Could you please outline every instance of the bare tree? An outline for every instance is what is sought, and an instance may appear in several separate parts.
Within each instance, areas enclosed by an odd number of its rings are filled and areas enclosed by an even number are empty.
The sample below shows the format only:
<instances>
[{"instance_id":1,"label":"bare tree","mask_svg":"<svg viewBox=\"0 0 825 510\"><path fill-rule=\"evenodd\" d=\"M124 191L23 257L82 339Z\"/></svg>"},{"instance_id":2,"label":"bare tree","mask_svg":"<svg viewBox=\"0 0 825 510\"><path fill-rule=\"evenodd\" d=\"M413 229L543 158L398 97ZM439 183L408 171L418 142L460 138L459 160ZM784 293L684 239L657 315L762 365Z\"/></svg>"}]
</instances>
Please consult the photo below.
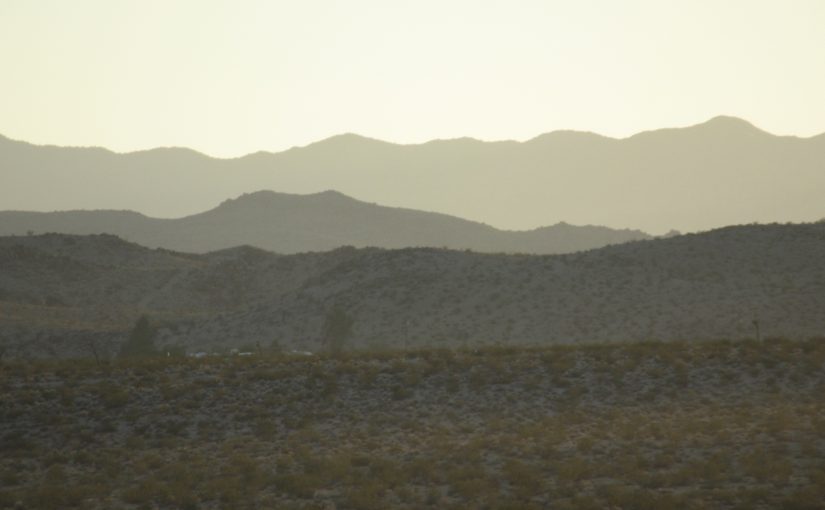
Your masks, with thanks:
<instances>
[{"instance_id":1,"label":"bare tree","mask_svg":"<svg viewBox=\"0 0 825 510\"><path fill-rule=\"evenodd\" d=\"M86 341L86 346L89 351L95 359L97 365L101 366L101 358L100 347L97 339L93 337L89 337Z\"/></svg>"}]
</instances>

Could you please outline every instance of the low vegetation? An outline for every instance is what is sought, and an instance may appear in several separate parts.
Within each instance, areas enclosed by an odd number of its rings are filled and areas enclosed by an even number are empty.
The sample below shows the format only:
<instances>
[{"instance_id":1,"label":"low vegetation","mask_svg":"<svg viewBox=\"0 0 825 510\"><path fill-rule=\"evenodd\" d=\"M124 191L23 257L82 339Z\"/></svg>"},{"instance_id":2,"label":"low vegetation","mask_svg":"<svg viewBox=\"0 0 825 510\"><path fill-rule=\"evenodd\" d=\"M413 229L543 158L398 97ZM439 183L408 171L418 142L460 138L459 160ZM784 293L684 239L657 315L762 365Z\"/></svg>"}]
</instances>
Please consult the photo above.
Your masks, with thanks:
<instances>
[{"instance_id":1,"label":"low vegetation","mask_svg":"<svg viewBox=\"0 0 825 510\"><path fill-rule=\"evenodd\" d=\"M151 250L108 235L76 236L53 234L0 238L0 348L6 347L6 358L116 357L139 317L146 315L156 330L156 347L209 352L276 343L283 349L317 352L326 349L476 348L482 345L543 346L560 343L719 340L778 336L799 339L825 334L825 224L790 224L733 226L703 233L617 245L580 253L551 256L477 253L428 248L390 250L343 248L327 252L284 256L244 247L201 255ZM328 321L336 308L349 320Z\"/></svg>"},{"instance_id":2,"label":"low vegetation","mask_svg":"<svg viewBox=\"0 0 825 510\"><path fill-rule=\"evenodd\" d=\"M99 363L94 361L8 362L0 366L0 508L268 508L404 508L705 509L820 509L825 498L825 338L805 341L654 343L541 348L380 352L318 356L125 359Z\"/></svg>"}]
</instances>

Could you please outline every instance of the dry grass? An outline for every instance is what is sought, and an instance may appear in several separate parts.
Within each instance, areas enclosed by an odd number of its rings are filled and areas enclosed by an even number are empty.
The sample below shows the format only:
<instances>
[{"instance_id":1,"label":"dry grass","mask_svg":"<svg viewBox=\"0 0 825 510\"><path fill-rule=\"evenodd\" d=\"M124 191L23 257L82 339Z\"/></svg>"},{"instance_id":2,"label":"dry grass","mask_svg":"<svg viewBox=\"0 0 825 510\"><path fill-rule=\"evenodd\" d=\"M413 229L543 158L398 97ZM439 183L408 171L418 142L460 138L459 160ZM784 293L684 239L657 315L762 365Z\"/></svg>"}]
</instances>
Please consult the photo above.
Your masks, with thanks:
<instances>
[{"instance_id":1,"label":"dry grass","mask_svg":"<svg viewBox=\"0 0 825 510\"><path fill-rule=\"evenodd\" d=\"M825 492L825 341L776 341L760 343L677 343L465 351L431 350L408 353L366 353L333 359L276 357L260 359L152 360L98 366L90 361L0 365L0 507L13 507L17 501L31 508L608 508L792 508L821 508Z\"/></svg>"}]
</instances>

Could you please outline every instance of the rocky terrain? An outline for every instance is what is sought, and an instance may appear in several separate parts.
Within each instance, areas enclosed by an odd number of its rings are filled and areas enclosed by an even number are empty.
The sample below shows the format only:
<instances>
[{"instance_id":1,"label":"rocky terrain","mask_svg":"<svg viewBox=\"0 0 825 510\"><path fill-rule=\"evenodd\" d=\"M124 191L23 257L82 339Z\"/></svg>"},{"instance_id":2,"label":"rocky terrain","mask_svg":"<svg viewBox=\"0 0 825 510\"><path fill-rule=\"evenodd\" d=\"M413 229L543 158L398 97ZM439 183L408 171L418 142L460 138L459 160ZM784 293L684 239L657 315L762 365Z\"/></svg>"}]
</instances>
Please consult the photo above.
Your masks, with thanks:
<instances>
[{"instance_id":1,"label":"rocky terrain","mask_svg":"<svg viewBox=\"0 0 825 510\"><path fill-rule=\"evenodd\" d=\"M391 250L344 248L327 252L281 255L245 247L198 255L148 249L110 236L42 235L0 238L0 333L7 357L56 356L89 356L94 350L113 354L139 316L146 313L159 328L158 345L181 346L189 351L224 351L235 346L318 352L322 347L321 334L325 317L333 307L341 309L353 320L353 332L346 349L496 345L543 345L559 343L737 339L763 337L809 338L825 335L825 223L805 224L738 226L697 234L623 244L574 254L547 256L483 254L430 248Z\"/></svg>"},{"instance_id":2,"label":"rocky terrain","mask_svg":"<svg viewBox=\"0 0 825 510\"><path fill-rule=\"evenodd\" d=\"M490 252L549 254L574 252L633 240L650 239L649 235L637 230L617 230L595 226L577 226L561 223L528 231L504 231L479 223L441 214L381 206L361 202L333 191L307 195L293 195L268 191L259 191L226 201L210 211L177 219L150 218L132 211L69 211L44 213L0 210L0 235L24 235L28 233L112 234L147 247L160 247L177 251L201 253L248 245L284 254L329 250L345 246L393 248L414 247L433 247Z\"/></svg>"},{"instance_id":3,"label":"rocky terrain","mask_svg":"<svg viewBox=\"0 0 825 510\"><path fill-rule=\"evenodd\" d=\"M0 365L0 508L165 509L284 508L377 510L387 508L604 509L821 509L825 495L825 340L803 341L654 343L521 349L429 350L343 356L219 358L104 362L78 361L7 363Z\"/></svg>"}]
</instances>

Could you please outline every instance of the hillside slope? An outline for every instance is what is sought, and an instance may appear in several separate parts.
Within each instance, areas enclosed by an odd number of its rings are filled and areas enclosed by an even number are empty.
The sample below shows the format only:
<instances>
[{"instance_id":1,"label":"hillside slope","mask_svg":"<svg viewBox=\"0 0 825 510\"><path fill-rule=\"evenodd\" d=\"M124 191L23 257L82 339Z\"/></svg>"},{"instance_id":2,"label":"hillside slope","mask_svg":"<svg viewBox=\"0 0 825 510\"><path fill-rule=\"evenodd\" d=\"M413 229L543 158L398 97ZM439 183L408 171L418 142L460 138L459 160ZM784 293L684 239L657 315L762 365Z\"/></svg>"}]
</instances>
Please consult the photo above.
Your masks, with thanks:
<instances>
[{"instance_id":1,"label":"hillside slope","mask_svg":"<svg viewBox=\"0 0 825 510\"><path fill-rule=\"evenodd\" d=\"M533 344L646 340L683 340L755 337L753 320L759 320L762 335L807 337L825 335L825 317L820 313L825 300L825 228L820 225L731 227L702 234L614 246L583 253L557 256L501 256L433 250L368 251L306 282L300 289L268 297L254 308L227 312L199 324L185 335L189 342L205 342L210 338L267 341L273 339L317 350L324 312L334 305L348 309L355 320L356 346L410 345L433 346L485 343L506 344Z\"/></svg>"},{"instance_id":2,"label":"hillside slope","mask_svg":"<svg viewBox=\"0 0 825 510\"><path fill-rule=\"evenodd\" d=\"M184 345L189 349L223 349L233 346L276 343L285 348L318 351L324 315L335 306L343 308L355 321L350 348L498 344L542 344L644 340L696 340L755 337L754 320L758 320L763 336L808 337L825 335L825 224L755 225L725 228L705 233L629 243L581 253L554 256L496 255L428 248L393 250L344 248L328 252L282 256L247 247L200 255L146 249L110 236L84 237L57 235L0 238L0 334L21 356L50 349L57 355L78 354L89 335L117 344L140 313L149 313L162 328L159 343Z\"/></svg>"}]
</instances>

